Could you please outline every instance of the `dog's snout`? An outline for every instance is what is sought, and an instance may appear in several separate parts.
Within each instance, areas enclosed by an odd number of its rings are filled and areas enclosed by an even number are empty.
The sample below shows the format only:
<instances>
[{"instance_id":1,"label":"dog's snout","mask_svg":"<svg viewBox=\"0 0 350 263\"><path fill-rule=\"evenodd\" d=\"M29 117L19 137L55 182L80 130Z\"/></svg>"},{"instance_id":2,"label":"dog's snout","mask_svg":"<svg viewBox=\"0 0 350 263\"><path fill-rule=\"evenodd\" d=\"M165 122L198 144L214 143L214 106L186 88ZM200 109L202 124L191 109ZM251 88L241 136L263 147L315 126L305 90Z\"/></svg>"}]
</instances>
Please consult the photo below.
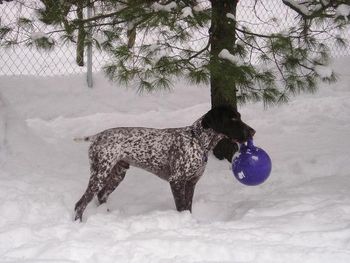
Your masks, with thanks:
<instances>
[{"instance_id":1,"label":"dog's snout","mask_svg":"<svg viewBox=\"0 0 350 263\"><path fill-rule=\"evenodd\" d=\"M246 138L251 138L255 135L256 131L252 128L249 126L245 124L246 125L244 133Z\"/></svg>"},{"instance_id":2,"label":"dog's snout","mask_svg":"<svg viewBox=\"0 0 350 263\"><path fill-rule=\"evenodd\" d=\"M253 128L249 128L249 133L252 138L254 136L256 132Z\"/></svg>"}]
</instances>

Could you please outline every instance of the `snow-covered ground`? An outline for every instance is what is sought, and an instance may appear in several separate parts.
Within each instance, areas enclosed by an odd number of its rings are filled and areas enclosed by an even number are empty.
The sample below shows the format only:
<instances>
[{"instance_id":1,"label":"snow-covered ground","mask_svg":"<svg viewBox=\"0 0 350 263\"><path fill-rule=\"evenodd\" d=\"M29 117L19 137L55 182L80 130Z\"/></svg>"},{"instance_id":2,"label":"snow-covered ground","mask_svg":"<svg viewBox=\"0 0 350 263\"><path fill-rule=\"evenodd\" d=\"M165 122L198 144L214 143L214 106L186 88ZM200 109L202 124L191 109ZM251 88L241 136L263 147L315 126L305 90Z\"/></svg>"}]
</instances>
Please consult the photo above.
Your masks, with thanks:
<instances>
[{"instance_id":1,"label":"snow-covered ground","mask_svg":"<svg viewBox=\"0 0 350 263\"><path fill-rule=\"evenodd\" d=\"M243 119L258 131L254 142L269 153L273 162L273 170L270 177L263 185L252 187L242 185L232 176L229 163L210 156L208 166L196 189L192 213L176 213L169 186L158 178L142 170L132 168L122 183L110 197L107 206L97 207L92 203L87 209L82 223L72 221L74 205L86 188L89 176L87 144L77 144L72 141L73 136L89 135L110 127L123 126L174 127L189 125L209 109L209 90L205 87L194 87L180 81L172 93L136 95L134 90L114 87L100 76L95 79L95 89L86 89L83 76L45 78L25 77L0 77L0 91L4 102L0 107L0 129L6 127L7 135L0 133L0 262L108 263L113 262L157 263L218 262L279 262L350 263L350 65L350 58L338 60L335 66L339 74L339 82L331 86L323 84L318 94L299 96L286 105L265 110L260 104L248 105L241 108Z\"/></svg>"}]
</instances>

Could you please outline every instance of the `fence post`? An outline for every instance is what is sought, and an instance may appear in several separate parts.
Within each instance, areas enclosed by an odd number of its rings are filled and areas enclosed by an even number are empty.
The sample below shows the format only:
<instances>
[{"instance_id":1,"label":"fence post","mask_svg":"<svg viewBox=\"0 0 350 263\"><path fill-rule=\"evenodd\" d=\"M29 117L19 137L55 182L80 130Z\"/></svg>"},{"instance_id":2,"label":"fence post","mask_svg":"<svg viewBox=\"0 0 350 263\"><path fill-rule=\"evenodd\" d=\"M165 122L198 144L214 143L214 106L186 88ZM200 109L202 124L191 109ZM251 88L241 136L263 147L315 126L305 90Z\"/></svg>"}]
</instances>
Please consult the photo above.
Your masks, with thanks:
<instances>
[{"instance_id":1,"label":"fence post","mask_svg":"<svg viewBox=\"0 0 350 263\"><path fill-rule=\"evenodd\" d=\"M91 88L93 87L92 70L92 28L91 26L88 30L88 34L87 38L88 42L87 49L87 84L89 88ZM93 5L92 3L89 3L87 7L87 17L90 18L92 17L92 13Z\"/></svg>"}]
</instances>

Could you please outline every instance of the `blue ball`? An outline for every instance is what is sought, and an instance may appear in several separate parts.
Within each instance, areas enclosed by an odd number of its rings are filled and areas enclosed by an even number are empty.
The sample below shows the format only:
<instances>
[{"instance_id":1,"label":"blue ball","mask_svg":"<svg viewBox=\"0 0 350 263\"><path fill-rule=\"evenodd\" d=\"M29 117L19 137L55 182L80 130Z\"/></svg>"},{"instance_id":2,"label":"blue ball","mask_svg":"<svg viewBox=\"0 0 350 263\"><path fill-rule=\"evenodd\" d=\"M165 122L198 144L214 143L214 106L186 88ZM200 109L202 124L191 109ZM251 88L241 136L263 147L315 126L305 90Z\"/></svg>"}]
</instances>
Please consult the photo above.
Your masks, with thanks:
<instances>
[{"instance_id":1,"label":"blue ball","mask_svg":"<svg viewBox=\"0 0 350 263\"><path fill-rule=\"evenodd\" d=\"M272 167L272 163L270 158L266 152L262 149L253 145L253 141L252 139L247 142L247 145L243 144L241 145L239 153L233 158L232 163L232 169L233 173L237 180L243 184L251 186L258 185L262 183L269 177Z\"/></svg>"}]
</instances>

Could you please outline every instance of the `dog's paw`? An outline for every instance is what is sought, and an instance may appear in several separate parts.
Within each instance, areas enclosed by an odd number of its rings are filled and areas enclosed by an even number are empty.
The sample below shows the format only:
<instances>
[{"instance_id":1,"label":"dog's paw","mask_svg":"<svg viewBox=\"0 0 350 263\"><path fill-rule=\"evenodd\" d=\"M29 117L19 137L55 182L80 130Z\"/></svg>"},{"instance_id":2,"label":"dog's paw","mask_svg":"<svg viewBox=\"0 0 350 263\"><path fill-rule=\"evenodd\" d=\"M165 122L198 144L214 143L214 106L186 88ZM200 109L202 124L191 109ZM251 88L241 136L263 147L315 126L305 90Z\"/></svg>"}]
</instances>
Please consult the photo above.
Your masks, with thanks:
<instances>
[{"instance_id":1,"label":"dog's paw","mask_svg":"<svg viewBox=\"0 0 350 263\"><path fill-rule=\"evenodd\" d=\"M79 219L79 222L82 222L82 213L78 213L77 210L74 215L74 221L78 221Z\"/></svg>"}]
</instances>

